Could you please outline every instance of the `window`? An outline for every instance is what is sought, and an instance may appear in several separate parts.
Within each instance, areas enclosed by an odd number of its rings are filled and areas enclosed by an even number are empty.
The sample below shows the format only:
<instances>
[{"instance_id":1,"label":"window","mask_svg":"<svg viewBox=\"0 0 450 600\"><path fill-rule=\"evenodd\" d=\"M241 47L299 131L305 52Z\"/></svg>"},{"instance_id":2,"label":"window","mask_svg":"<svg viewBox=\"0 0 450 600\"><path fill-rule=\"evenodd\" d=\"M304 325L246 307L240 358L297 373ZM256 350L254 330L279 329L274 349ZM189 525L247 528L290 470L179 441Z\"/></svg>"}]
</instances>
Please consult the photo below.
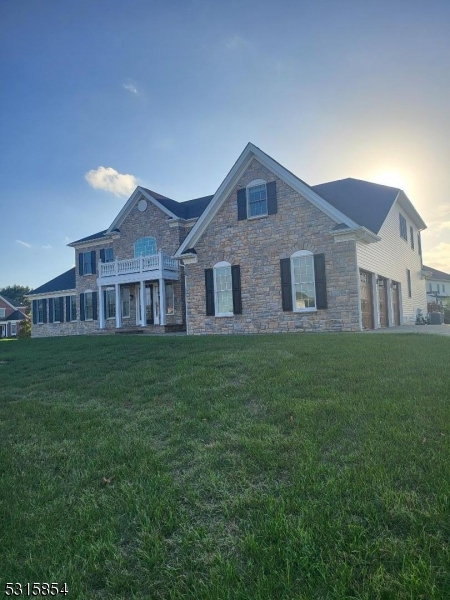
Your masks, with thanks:
<instances>
[{"instance_id":1,"label":"window","mask_svg":"<svg viewBox=\"0 0 450 600\"><path fill-rule=\"evenodd\" d=\"M77 317L76 300L76 296L71 296L70 299L70 321L76 321Z\"/></svg>"},{"instance_id":2,"label":"window","mask_svg":"<svg viewBox=\"0 0 450 600\"><path fill-rule=\"evenodd\" d=\"M293 311L316 310L314 266L314 258L312 253L308 251L301 251L294 253L291 257L291 272L293 300Z\"/></svg>"},{"instance_id":3,"label":"window","mask_svg":"<svg viewBox=\"0 0 450 600\"><path fill-rule=\"evenodd\" d=\"M232 279L231 274L231 267L230 263L224 262L219 262L214 267L214 284L216 316L232 316L233 314Z\"/></svg>"},{"instance_id":4,"label":"window","mask_svg":"<svg viewBox=\"0 0 450 600\"><path fill-rule=\"evenodd\" d=\"M37 323L42 324L44 321L44 300L38 300L37 303Z\"/></svg>"},{"instance_id":5,"label":"window","mask_svg":"<svg viewBox=\"0 0 450 600\"><path fill-rule=\"evenodd\" d=\"M414 250L414 231L412 226L410 226L410 239L411 249Z\"/></svg>"},{"instance_id":6,"label":"window","mask_svg":"<svg viewBox=\"0 0 450 600\"><path fill-rule=\"evenodd\" d=\"M148 256L156 254L157 252L156 240L151 237L145 237L136 241L134 245L134 257L136 258L142 256Z\"/></svg>"},{"instance_id":7,"label":"window","mask_svg":"<svg viewBox=\"0 0 450 600\"><path fill-rule=\"evenodd\" d=\"M121 290L121 304L122 318L130 318L130 295L131 297L130 288L128 287L122 287Z\"/></svg>"},{"instance_id":8,"label":"window","mask_svg":"<svg viewBox=\"0 0 450 600\"><path fill-rule=\"evenodd\" d=\"M0 308L0 318L5 318L6 314L6 308Z\"/></svg>"},{"instance_id":9,"label":"window","mask_svg":"<svg viewBox=\"0 0 450 600\"><path fill-rule=\"evenodd\" d=\"M85 320L93 320L93 292L87 291L84 295L84 310Z\"/></svg>"},{"instance_id":10,"label":"window","mask_svg":"<svg viewBox=\"0 0 450 600\"><path fill-rule=\"evenodd\" d=\"M412 297L411 280L411 272L408 268L406 271L407 277L408 295L409 299L410 298Z\"/></svg>"},{"instance_id":11,"label":"window","mask_svg":"<svg viewBox=\"0 0 450 600\"><path fill-rule=\"evenodd\" d=\"M266 215L268 214L267 205L267 194L266 183L264 182L257 185L251 185L247 188L248 206L248 217L252 217Z\"/></svg>"},{"instance_id":12,"label":"window","mask_svg":"<svg viewBox=\"0 0 450 600\"><path fill-rule=\"evenodd\" d=\"M82 261L83 267L83 275L93 274L95 272L94 271L92 267L92 253L90 251L82 253L83 257Z\"/></svg>"},{"instance_id":13,"label":"window","mask_svg":"<svg viewBox=\"0 0 450 600\"><path fill-rule=\"evenodd\" d=\"M11 335L15 336L17 333L17 325L16 323L12 323L11 326Z\"/></svg>"},{"instance_id":14,"label":"window","mask_svg":"<svg viewBox=\"0 0 450 600\"><path fill-rule=\"evenodd\" d=\"M104 262L113 262L114 260L114 253L112 248L108 248L104 250L105 255Z\"/></svg>"},{"instance_id":15,"label":"window","mask_svg":"<svg viewBox=\"0 0 450 600\"><path fill-rule=\"evenodd\" d=\"M407 225L405 217L400 213L399 214L400 231L400 235L406 242L407 240Z\"/></svg>"},{"instance_id":16,"label":"window","mask_svg":"<svg viewBox=\"0 0 450 600\"><path fill-rule=\"evenodd\" d=\"M61 311L61 307L60 298L54 298L53 301L53 309L52 307L53 315L53 322L61 322L62 318Z\"/></svg>"},{"instance_id":17,"label":"window","mask_svg":"<svg viewBox=\"0 0 450 600\"><path fill-rule=\"evenodd\" d=\"M173 282L165 282L165 286L166 308L166 314L169 315L173 315L174 313L174 287Z\"/></svg>"},{"instance_id":18,"label":"window","mask_svg":"<svg viewBox=\"0 0 450 600\"><path fill-rule=\"evenodd\" d=\"M115 288L107 288L105 291L105 310L107 319L114 319L116 315L116 307ZM86 318L88 318L87 316L86 314Z\"/></svg>"}]
</instances>

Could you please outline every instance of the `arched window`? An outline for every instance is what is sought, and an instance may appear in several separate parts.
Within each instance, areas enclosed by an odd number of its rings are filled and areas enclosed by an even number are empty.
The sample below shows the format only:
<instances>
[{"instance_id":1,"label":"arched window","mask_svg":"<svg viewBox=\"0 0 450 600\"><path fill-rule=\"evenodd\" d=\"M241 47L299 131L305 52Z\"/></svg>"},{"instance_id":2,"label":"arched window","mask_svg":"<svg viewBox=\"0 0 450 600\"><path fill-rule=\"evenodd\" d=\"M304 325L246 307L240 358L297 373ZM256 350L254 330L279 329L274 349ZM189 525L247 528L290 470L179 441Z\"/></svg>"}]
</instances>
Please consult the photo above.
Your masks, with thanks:
<instances>
[{"instance_id":1,"label":"arched window","mask_svg":"<svg viewBox=\"0 0 450 600\"><path fill-rule=\"evenodd\" d=\"M266 181L261 179L251 181L246 187L247 193L247 213L248 217L253 217L266 215L268 214L267 193Z\"/></svg>"},{"instance_id":2,"label":"arched window","mask_svg":"<svg viewBox=\"0 0 450 600\"><path fill-rule=\"evenodd\" d=\"M157 247L155 238L149 237L144 237L137 240L134 244L134 257L136 258L142 256L148 256L153 255L157 253Z\"/></svg>"},{"instance_id":3,"label":"arched window","mask_svg":"<svg viewBox=\"0 0 450 600\"><path fill-rule=\"evenodd\" d=\"M223 261L218 263L213 267L214 273L215 306L216 316L228 316L233 315L232 279L231 270L231 264L227 262Z\"/></svg>"},{"instance_id":4,"label":"arched window","mask_svg":"<svg viewBox=\"0 0 450 600\"><path fill-rule=\"evenodd\" d=\"M293 307L294 311L299 311L316 310L315 276L314 269L314 257L312 253L303 249L291 255L291 275L293 299Z\"/></svg>"}]
</instances>

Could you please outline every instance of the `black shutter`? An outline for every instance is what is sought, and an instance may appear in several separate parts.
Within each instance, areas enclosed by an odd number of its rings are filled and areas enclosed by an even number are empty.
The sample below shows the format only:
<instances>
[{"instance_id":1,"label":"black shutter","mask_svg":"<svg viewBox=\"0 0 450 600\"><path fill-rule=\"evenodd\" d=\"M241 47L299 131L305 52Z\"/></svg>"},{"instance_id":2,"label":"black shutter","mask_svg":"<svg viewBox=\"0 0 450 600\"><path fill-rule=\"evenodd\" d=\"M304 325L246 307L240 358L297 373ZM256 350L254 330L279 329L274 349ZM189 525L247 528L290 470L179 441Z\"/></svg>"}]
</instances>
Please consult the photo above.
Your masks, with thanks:
<instances>
[{"instance_id":1,"label":"black shutter","mask_svg":"<svg viewBox=\"0 0 450 600\"><path fill-rule=\"evenodd\" d=\"M96 251L91 251L91 270L92 274L96 274Z\"/></svg>"},{"instance_id":2,"label":"black shutter","mask_svg":"<svg viewBox=\"0 0 450 600\"><path fill-rule=\"evenodd\" d=\"M43 323L47 323L47 301L45 298L43 301Z\"/></svg>"},{"instance_id":3,"label":"black shutter","mask_svg":"<svg viewBox=\"0 0 450 600\"><path fill-rule=\"evenodd\" d=\"M282 305L283 311L292 311L293 309L292 293L291 278L291 262L289 257L284 259L280 259L281 288L282 294Z\"/></svg>"},{"instance_id":4,"label":"black shutter","mask_svg":"<svg viewBox=\"0 0 450 600\"><path fill-rule=\"evenodd\" d=\"M103 264L105 261L105 249L100 249L100 260Z\"/></svg>"},{"instance_id":5,"label":"black shutter","mask_svg":"<svg viewBox=\"0 0 450 600\"><path fill-rule=\"evenodd\" d=\"M70 322L71 320L71 313L70 315L71 309L71 298L70 296L66 296L66 322Z\"/></svg>"},{"instance_id":6,"label":"black shutter","mask_svg":"<svg viewBox=\"0 0 450 600\"><path fill-rule=\"evenodd\" d=\"M205 279L206 301L206 316L215 316L214 289L214 276L213 269L209 269L205 269Z\"/></svg>"},{"instance_id":7,"label":"black shutter","mask_svg":"<svg viewBox=\"0 0 450 600\"><path fill-rule=\"evenodd\" d=\"M78 258L79 262L79 275L83 275L84 273L84 254L83 252L79 252Z\"/></svg>"},{"instance_id":8,"label":"black shutter","mask_svg":"<svg viewBox=\"0 0 450 600\"><path fill-rule=\"evenodd\" d=\"M237 202L238 216L238 220L247 220L247 198L246 189L242 188L237 191Z\"/></svg>"},{"instance_id":9,"label":"black shutter","mask_svg":"<svg viewBox=\"0 0 450 600\"><path fill-rule=\"evenodd\" d=\"M328 309L327 302L326 277L325 270L325 259L324 254L315 254L314 257L315 283L316 299L316 305L317 309Z\"/></svg>"},{"instance_id":10,"label":"black shutter","mask_svg":"<svg viewBox=\"0 0 450 600\"><path fill-rule=\"evenodd\" d=\"M85 321L85 295L84 293L80 293L80 319L81 321Z\"/></svg>"},{"instance_id":11,"label":"black shutter","mask_svg":"<svg viewBox=\"0 0 450 600\"><path fill-rule=\"evenodd\" d=\"M60 322L62 323L64 320L64 297L61 296L59 299L60 307Z\"/></svg>"},{"instance_id":12,"label":"black shutter","mask_svg":"<svg viewBox=\"0 0 450 600\"><path fill-rule=\"evenodd\" d=\"M97 320L97 307L98 303L97 301L98 293L93 291L92 296L93 315L93 320Z\"/></svg>"},{"instance_id":13,"label":"black shutter","mask_svg":"<svg viewBox=\"0 0 450 600\"><path fill-rule=\"evenodd\" d=\"M267 191L268 213L270 215L277 213L277 204L276 185L276 181L267 183Z\"/></svg>"},{"instance_id":14,"label":"black shutter","mask_svg":"<svg viewBox=\"0 0 450 600\"><path fill-rule=\"evenodd\" d=\"M32 310L33 324L37 324L37 300L33 300L32 303Z\"/></svg>"},{"instance_id":15,"label":"black shutter","mask_svg":"<svg viewBox=\"0 0 450 600\"><path fill-rule=\"evenodd\" d=\"M54 300L55 299L51 298L49 300L49 323L53 323L53 304Z\"/></svg>"},{"instance_id":16,"label":"black shutter","mask_svg":"<svg viewBox=\"0 0 450 600\"><path fill-rule=\"evenodd\" d=\"M242 314L241 286L240 269L240 265L234 265L231 267L232 285L233 309L233 314Z\"/></svg>"}]
</instances>

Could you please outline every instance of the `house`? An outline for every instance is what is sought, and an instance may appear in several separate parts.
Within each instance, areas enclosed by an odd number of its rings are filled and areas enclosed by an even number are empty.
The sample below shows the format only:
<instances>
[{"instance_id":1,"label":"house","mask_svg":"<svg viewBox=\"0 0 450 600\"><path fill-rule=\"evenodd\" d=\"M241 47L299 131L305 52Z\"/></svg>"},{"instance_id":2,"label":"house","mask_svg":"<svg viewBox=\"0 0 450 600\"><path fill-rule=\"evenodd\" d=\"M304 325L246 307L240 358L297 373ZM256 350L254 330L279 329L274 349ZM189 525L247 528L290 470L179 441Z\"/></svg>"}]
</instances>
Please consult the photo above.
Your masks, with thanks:
<instances>
[{"instance_id":1,"label":"house","mask_svg":"<svg viewBox=\"0 0 450 600\"><path fill-rule=\"evenodd\" d=\"M426 273L427 279L427 300L429 304L435 304L443 306L450 297L450 274L441 271L424 265L422 270Z\"/></svg>"},{"instance_id":2,"label":"house","mask_svg":"<svg viewBox=\"0 0 450 600\"><path fill-rule=\"evenodd\" d=\"M8 298L0 295L0 338L12 338L17 336L18 331L21 321L27 319L25 312L25 306L22 304Z\"/></svg>"},{"instance_id":3,"label":"house","mask_svg":"<svg viewBox=\"0 0 450 600\"><path fill-rule=\"evenodd\" d=\"M402 190L354 179L347 179L309 186L254 145L248 144L215 194L181 203L139 186L134 192L108 229L68 244L75 249L75 267L30 293L33 303L33 336L97 333L108 331L168 331L187 330L188 334L296 331L351 331L414 323L418 309L426 310L426 292L422 269L420 232L426 225Z\"/></svg>"}]
</instances>

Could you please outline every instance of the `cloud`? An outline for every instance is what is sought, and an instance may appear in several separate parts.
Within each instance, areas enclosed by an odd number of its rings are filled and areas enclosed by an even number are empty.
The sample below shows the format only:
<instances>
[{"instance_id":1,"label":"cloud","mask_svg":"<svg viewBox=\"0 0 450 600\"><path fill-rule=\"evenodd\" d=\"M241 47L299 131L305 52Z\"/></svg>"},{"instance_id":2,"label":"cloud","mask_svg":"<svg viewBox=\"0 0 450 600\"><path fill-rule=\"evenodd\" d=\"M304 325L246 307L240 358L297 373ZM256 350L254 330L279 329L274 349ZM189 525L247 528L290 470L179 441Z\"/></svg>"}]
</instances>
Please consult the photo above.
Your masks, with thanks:
<instances>
[{"instance_id":1,"label":"cloud","mask_svg":"<svg viewBox=\"0 0 450 600\"><path fill-rule=\"evenodd\" d=\"M428 251L424 251L423 256L423 260L426 265L446 272L450 272L450 243L442 242L435 247Z\"/></svg>"},{"instance_id":2,"label":"cloud","mask_svg":"<svg viewBox=\"0 0 450 600\"><path fill-rule=\"evenodd\" d=\"M16 240L16 244L17 243L23 246L23 247L30 248L32 247L32 245L28 243L21 240Z\"/></svg>"},{"instance_id":3,"label":"cloud","mask_svg":"<svg viewBox=\"0 0 450 600\"><path fill-rule=\"evenodd\" d=\"M138 184L137 180L133 175L127 174L121 174L111 167L107 167L99 166L96 170L92 170L85 174L85 178L90 185L95 189L99 189L111 192L117 196L130 196Z\"/></svg>"},{"instance_id":4,"label":"cloud","mask_svg":"<svg viewBox=\"0 0 450 600\"><path fill-rule=\"evenodd\" d=\"M131 83L124 83L123 86L123 88L129 91L134 94L139 95L139 93L135 85Z\"/></svg>"},{"instance_id":5,"label":"cloud","mask_svg":"<svg viewBox=\"0 0 450 600\"><path fill-rule=\"evenodd\" d=\"M49 244L45 244L47 245L43 245L42 248L45 249L50 249L53 247Z\"/></svg>"},{"instance_id":6,"label":"cloud","mask_svg":"<svg viewBox=\"0 0 450 600\"><path fill-rule=\"evenodd\" d=\"M225 41L225 47L231 50L241 48L247 45L248 43L246 40L237 34L236 34L231 37L226 40Z\"/></svg>"},{"instance_id":7,"label":"cloud","mask_svg":"<svg viewBox=\"0 0 450 600\"><path fill-rule=\"evenodd\" d=\"M450 229L450 221L445 221L440 223L434 228L438 231L447 230L445 229Z\"/></svg>"}]
</instances>

